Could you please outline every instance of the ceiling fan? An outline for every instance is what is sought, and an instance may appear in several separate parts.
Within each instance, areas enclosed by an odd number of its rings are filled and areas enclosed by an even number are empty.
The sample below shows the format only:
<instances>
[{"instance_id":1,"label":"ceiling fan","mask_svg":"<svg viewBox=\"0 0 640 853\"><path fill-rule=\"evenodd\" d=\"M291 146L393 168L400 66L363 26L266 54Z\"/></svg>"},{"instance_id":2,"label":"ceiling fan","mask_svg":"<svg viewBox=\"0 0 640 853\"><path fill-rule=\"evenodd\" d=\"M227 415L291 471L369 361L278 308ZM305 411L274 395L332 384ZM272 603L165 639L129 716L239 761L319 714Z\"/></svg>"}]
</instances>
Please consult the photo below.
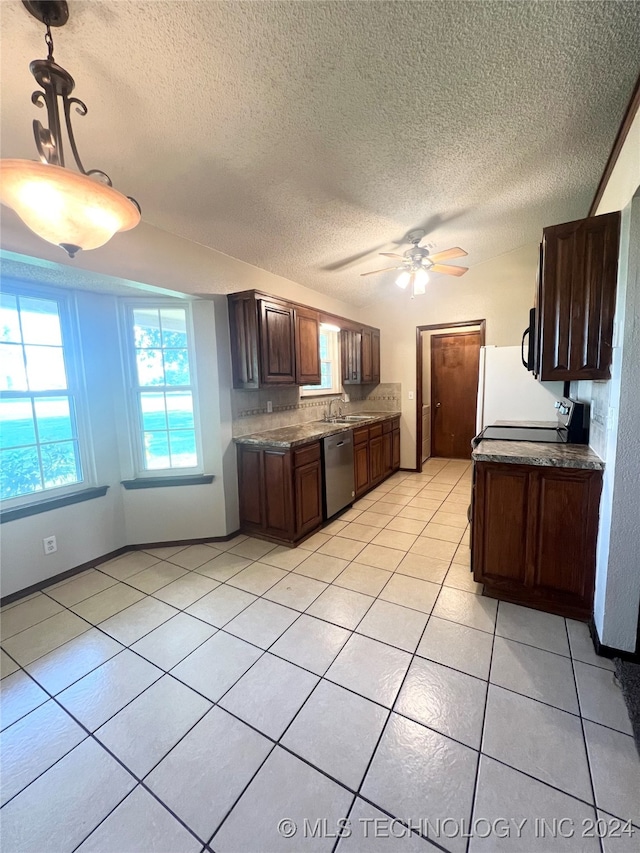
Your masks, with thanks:
<instances>
[{"instance_id":1,"label":"ceiling fan","mask_svg":"<svg viewBox=\"0 0 640 853\"><path fill-rule=\"evenodd\" d=\"M454 247L431 255L429 248L418 245L426 233L423 229L408 232L406 240L413 245L402 254L381 251L380 255L401 261L398 265L360 274L366 276L396 269L401 272L396 280L396 284L403 289L410 285L412 296L424 294L430 272L457 276L461 276L468 271L468 267L464 267L440 263L446 260L466 256L467 252L459 247Z\"/></svg>"}]
</instances>

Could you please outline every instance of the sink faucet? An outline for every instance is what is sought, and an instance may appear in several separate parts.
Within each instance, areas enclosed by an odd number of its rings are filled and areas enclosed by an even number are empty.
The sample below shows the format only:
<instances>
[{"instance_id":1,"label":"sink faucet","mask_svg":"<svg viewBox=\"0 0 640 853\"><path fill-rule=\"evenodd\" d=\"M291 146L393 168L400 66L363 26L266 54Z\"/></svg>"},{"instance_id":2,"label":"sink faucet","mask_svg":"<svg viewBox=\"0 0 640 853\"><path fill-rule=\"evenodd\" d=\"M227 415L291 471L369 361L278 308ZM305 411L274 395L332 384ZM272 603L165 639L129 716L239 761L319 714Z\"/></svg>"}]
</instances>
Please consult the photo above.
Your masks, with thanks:
<instances>
[{"instance_id":1,"label":"sink faucet","mask_svg":"<svg viewBox=\"0 0 640 853\"><path fill-rule=\"evenodd\" d=\"M338 403L340 402L340 398L332 398L329 402L328 408L327 419L327 420L331 420L332 417L335 417L335 415L332 415L332 407L333 403Z\"/></svg>"}]
</instances>

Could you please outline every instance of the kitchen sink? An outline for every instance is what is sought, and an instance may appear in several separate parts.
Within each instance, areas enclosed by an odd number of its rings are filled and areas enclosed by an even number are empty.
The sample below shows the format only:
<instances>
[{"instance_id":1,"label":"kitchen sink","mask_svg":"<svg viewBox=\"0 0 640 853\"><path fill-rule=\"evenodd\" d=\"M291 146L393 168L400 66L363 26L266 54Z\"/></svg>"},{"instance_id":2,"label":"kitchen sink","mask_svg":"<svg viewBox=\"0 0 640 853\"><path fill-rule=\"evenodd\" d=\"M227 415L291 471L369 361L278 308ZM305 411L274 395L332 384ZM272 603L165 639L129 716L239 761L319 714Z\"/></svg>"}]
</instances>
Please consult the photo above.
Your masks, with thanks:
<instances>
[{"instance_id":1,"label":"kitchen sink","mask_svg":"<svg viewBox=\"0 0 640 853\"><path fill-rule=\"evenodd\" d=\"M323 419L321 423L329 424L346 425L353 424L358 422L373 419L368 415L346 415L348 416L337 417L333 417L329 419Z\"/></svg>"}]
</instances>

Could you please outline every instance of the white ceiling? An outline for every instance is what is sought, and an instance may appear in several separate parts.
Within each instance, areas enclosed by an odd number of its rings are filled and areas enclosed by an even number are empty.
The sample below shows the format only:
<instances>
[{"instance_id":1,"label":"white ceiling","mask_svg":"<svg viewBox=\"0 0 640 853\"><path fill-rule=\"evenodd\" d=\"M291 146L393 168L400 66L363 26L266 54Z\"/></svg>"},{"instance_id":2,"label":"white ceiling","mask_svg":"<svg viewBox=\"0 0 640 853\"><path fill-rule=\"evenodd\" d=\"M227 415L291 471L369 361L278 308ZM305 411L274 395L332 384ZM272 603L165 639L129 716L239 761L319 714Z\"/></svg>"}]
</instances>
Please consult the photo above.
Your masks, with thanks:
<instances>
[{"instance_id":1,"label":"white ceiling","mask_svg":"<svg viewBox=\"0 0 640 853\"><path fill-rule=\"evenodd\" d=\"M388 265L374 253L343 266L344 260L378 248L390 249L411 227L427 226L427 240L439 250L461 244L471 265L538 239L542 226L585 216L639 71L640 2L407 2L238 2L107 2L70 2L70 24L54 32L56 60L74 75L77 95L89 105L89 115L73 119L84 166L106 170L119 190L138 199L147 222L343 300L361 304L388 293L394 274L359 278L359 273ZM2 156L34 158L31 119L44 117L29 101L35 84L28 70L29 60L45 55L42 29L17 0L3 0L2 11Z\"/></svg>"}]
</instances>

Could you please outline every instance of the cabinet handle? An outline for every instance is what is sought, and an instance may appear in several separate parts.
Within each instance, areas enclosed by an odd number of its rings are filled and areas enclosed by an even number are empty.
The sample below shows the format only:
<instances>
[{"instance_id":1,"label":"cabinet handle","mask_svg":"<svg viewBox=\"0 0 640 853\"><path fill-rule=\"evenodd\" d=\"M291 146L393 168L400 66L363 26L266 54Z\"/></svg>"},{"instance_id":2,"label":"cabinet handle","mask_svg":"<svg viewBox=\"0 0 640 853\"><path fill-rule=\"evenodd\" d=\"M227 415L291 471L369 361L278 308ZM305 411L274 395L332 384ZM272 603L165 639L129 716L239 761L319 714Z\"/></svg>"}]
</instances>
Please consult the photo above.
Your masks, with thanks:
<instances>
[{"instance_id":1,"label":"cabinet handle","mask_svg":"<svg viewBox=\"0 0 640 853\"><path fill-rule=\"evenodd\" d=\"M524 349L525 338L532 332L530 327L523 332L521 344L521 358L523 366L528 370L530 369L528 364L524 357L523 351Z\"/></svg>"},{"instance_id":2,"label":"cabinet handle","mask_svg":"<svg viewBox=\"0 0 640 853\"><path fill-rule=\"evenodd\" d=\"M440 402L436 402L435 407L437 408L441 407L441 403Z\"/></svg>"}]
</instances>

